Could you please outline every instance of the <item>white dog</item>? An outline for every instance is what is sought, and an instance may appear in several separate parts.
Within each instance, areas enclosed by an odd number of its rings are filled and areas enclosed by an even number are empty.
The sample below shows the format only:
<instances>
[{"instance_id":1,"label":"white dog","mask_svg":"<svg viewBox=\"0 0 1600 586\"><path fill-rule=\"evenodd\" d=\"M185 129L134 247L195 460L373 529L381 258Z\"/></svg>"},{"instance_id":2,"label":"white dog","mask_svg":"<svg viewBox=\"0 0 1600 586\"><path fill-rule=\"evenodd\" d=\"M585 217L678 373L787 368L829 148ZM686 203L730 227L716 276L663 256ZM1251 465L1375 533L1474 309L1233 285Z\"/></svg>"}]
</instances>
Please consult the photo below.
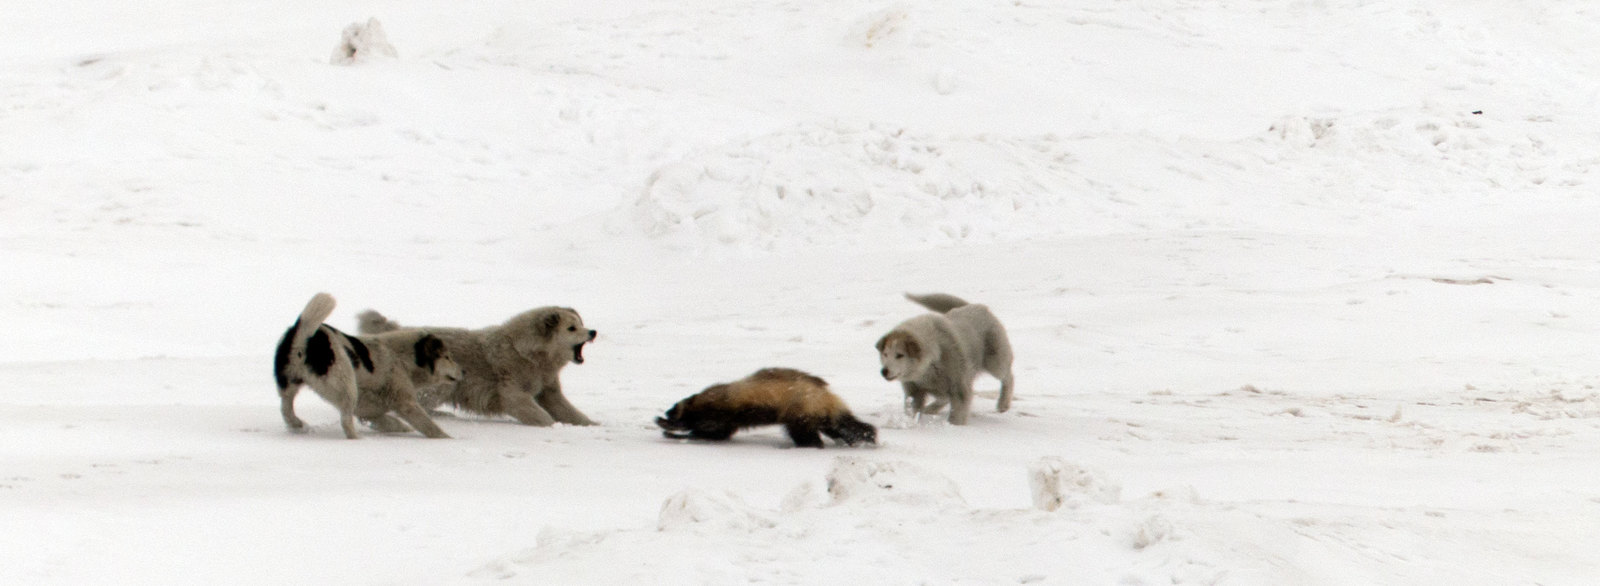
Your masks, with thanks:
<instances>
[{"instance_id":1,"label":"white dog","mask_svg":"<svg viewBox=\"0 0 1600 586\"><path fill-rule=\"evenodd\" d=\"M985 371L1000 380L1002 386L996 408L1000 413L1009 410L1013 395L1012 350L1005 328L986 306L970 304L961 299L945 294L917 295L906 294L907 298L937 313L924 314L902 322L876 343L885 380L901 380L909 414L936 413L948 403L950 407L949 424L966 425L973 393L972 385L980 371ZM929 394L936 400L932 405L925 405Z\"/></svg>"},{"instance_id":2,"label":"white dog","mask_svg":"<svg viewBox=\"0 0 1600 586\"><path fill-rule=\"evenodd\" d=\"M572 308L542 307L519 313L500 325L474 330L458 328L425 328L428 332L442 339L465 370L465 375L458 380L422 389L421 404L430 410L445 402L467 411L492 416L506 413L525 425L548 426L558 422L573 425L596 425L565 397L559 378L560 371L569 363L583 364L583 347L596 338L597 332L584 326L581 316ZM374 311L366 310L357 317L362 335L412 331Z\"/></svg>"},{"instance_id":3,"label":"white dog","mask_svg":"<svg viewBox=\"0 0 1600 586\"><path fill-rule=\"evenodd\" d=\"M461 379L462 371L441 339L426 332L414 330L359 338L347 335L323 323L333 310L336 301L327 293L319 293L310 300L295 323L288 328L278 345L275 357L274 372L281 400L281 412L286 425L293 430L303 430L306 424L294 413L293 402L302 384L309 386L340 411L342 428L347 438L358 439L355 422L358 417L385 432L406 431L406 426L388 413L394 412L413 428L430 438L450 437L432 421L416 400L416 386Z\"/></svg>"}]
</instances>

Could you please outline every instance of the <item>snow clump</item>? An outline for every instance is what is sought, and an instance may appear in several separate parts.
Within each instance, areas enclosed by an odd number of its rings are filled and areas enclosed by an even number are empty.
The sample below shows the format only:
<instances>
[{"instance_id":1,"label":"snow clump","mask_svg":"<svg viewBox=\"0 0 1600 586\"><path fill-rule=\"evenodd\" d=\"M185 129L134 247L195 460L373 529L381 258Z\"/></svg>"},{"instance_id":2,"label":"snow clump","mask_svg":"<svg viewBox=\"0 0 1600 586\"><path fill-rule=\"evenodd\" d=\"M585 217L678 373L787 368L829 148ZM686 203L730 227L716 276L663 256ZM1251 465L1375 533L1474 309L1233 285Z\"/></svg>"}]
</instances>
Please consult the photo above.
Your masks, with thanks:
<instances>
[{"instance_id":1,"label":"snow clump","mask_svg":"<svg viewBox=\"0 0 1600 586\"><path fill-rule=\"evenodd\" d=\"M343 30L341 44L333 52L330 62L335 65L352 65L376 58L397 58L397 51L389 42L379 21L374 16L365 23L352 23Z\"/></svg>"},{"instance_id":2,"label":"snow clump","mask_svg":"<svg viewBox=\"0 0 1600 586\"><path fill-rule=\"evenodd\" d=\"M1061 508L1076 509L1087 503L1115 504L1120 500L1121 485L1099 473L1056 457L1044 457L1029 467L1029 478L1034 508L1046 511L1054 511Z\"/></svg>"}]
</instances>

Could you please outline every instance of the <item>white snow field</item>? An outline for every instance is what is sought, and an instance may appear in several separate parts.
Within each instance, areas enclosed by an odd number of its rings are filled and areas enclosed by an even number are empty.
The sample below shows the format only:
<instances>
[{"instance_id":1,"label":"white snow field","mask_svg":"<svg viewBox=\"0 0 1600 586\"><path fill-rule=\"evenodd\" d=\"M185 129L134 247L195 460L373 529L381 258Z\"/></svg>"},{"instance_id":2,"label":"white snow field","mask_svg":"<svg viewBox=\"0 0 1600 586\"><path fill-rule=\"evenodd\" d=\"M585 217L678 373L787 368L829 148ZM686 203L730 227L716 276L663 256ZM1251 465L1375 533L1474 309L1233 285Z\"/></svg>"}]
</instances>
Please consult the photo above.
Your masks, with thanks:
<instances>
[{"instance_id":1,"label":"white snow field","mask_svg":"<svg viewBox=\"0 0 1600 586\"><path fill-rule=\"evenodd\" d=\"M1600 6L1578 0L991 0L923 2L748 0L8 1L0 10L0 496L0 584L1572 584L1600 583ZM311 431L290 434L279 417L270 364L276 339L318 290L339 298L332 324L350 331L365 307L411 324L486 326L542 304L576 307L601 336L562 376L567 395L601 426L539 428L463 413L437 419L453 440L375 432L344 440L333 408L308 392L297 403ZM1016 352L1017 402L995 414L996 381L982 377L970 426L904 416L898 385L879 378L874 341L919 311L904 292L946 292L987 304L1007 324ZM876 448L794 449L776 427L710 445L663 439L651 418L686 395L766 366L793 366L822 376L881 436ZM345 27L374 18L392 46L332 64Z\"/></svg>"}]
</instances>

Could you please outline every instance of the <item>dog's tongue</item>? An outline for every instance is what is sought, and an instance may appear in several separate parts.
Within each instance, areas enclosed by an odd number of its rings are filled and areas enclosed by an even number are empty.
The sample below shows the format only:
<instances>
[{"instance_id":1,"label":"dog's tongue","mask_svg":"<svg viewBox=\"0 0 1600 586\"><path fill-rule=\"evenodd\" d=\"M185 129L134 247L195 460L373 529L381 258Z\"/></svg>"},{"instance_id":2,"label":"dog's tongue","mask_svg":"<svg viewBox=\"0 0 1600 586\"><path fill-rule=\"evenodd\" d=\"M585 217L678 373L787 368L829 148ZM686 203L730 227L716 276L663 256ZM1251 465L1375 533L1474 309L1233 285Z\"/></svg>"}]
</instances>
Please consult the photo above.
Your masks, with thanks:
<instances>
[{"instance_id":1,"label":"dog's tongue","mask_svg":"<svg viewBox=\"0 0 1600 586\"><path fill-rule=\"evenodd\" d=\"M580 364L584 363L584 358L582 354L584 344L578 344L573 347L573 362Z\"/></svg>"}]
</instances>

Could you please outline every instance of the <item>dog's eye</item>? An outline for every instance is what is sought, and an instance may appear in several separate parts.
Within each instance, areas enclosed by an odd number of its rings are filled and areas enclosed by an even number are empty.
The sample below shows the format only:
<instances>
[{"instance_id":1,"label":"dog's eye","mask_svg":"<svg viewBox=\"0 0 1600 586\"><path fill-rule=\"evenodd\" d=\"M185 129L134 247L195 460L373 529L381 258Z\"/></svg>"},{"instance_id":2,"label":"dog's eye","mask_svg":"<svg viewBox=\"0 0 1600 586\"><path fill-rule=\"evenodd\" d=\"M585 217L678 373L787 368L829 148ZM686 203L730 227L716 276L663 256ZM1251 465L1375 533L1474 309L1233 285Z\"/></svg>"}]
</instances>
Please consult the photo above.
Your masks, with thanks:
<instances>
[{"instance_id":1,"label":"dog's eye","mask_svg":"<svg viewBox=\"0 0 1600 586\"><path fill-rule=\"evenodd\" d=\"M576 331L577 328L574 326L569 326L568 330L569 332Z\"/></svg>"},{"instance_id":2,"label":"dog's eye","mask_svg":"<svg viewBox=\"0 0 1600 586\"><path fill-rule=\"evenodd\" d=\"M897 359L902 359L904 358L904 354L898 354L894 357Z\"/></svg>"}]
</instances>

